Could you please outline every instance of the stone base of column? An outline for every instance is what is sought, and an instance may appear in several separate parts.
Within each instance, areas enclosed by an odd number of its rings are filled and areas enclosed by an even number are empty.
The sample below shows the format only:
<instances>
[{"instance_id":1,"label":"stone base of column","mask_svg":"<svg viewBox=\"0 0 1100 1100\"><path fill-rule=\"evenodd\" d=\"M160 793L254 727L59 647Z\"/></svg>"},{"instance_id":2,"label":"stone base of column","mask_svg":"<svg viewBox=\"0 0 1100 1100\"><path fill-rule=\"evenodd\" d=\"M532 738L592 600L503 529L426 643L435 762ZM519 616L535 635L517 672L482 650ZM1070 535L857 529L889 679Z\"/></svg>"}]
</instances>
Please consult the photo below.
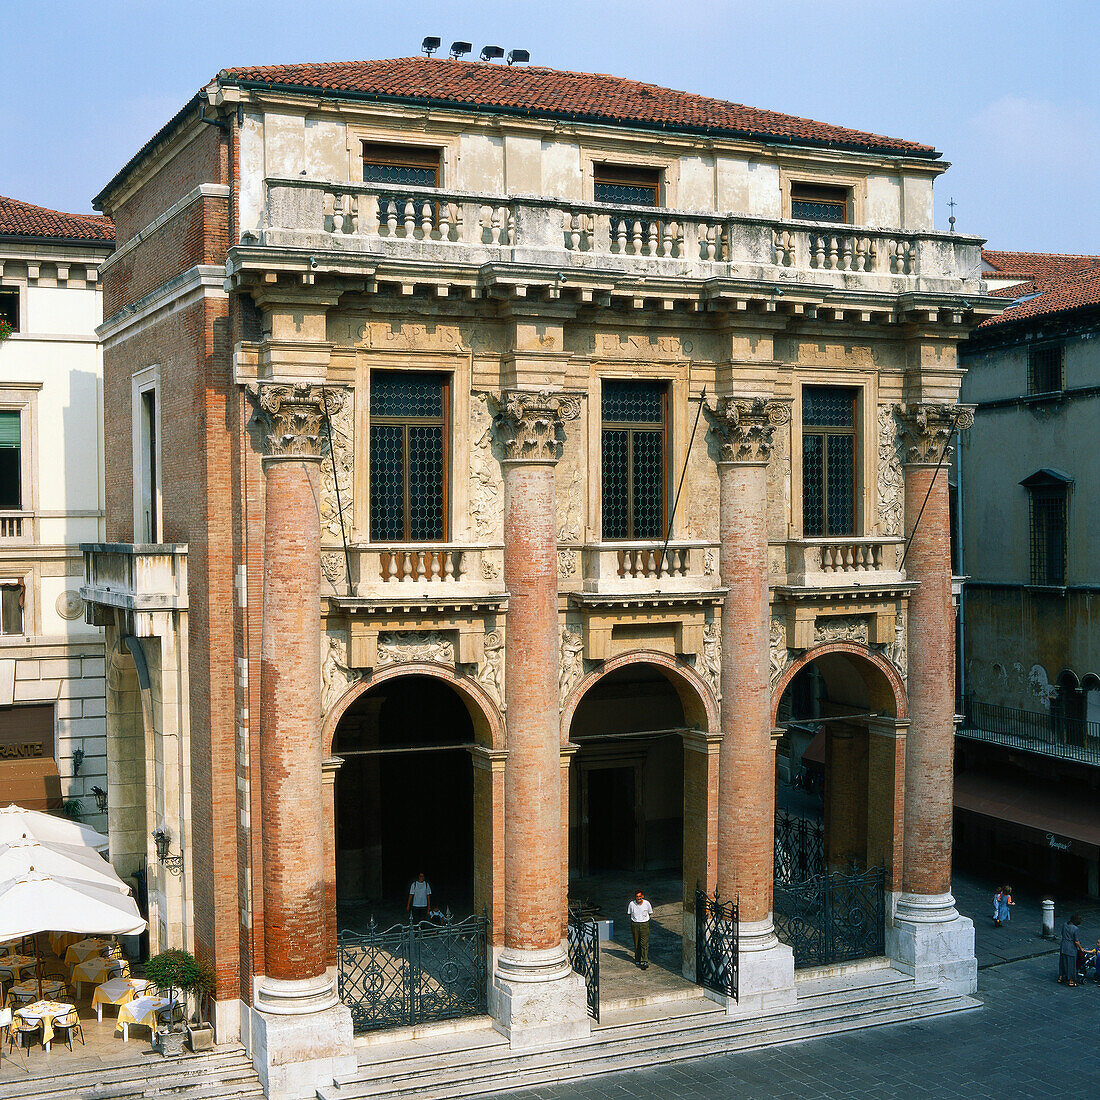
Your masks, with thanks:
<instances>
[{"instance_id":1,"label":"stone base of column","mask_svg":"<svg viewBox=\"0 0 1100 1100\"><path fill-rule=\"evenodd\" d=\"M728 1015L741 1014L751 1015L795 1004L796 998L793 953L792 948L778 940L770 914L765 920L739 923L738 995L736 1000L704 989L705 996L724 1006Z\"/></svg>"},{"instance_id":2,"label":"stone base of column","mask_svg":"<svg viewBox=\"0 0 1100 1100\"><path fill-rule=\"evenodd\" d=\"M918 982L938 985L960 994L973 993L977 987L977 967L974 946L974 928L972 920L958 914L952 894L930 895L903 894L898 899L892 928L888 927L886 939L887 953L894 967L914 977Z\"/></svg>"},{"instance_id":3,"label":"stone base of column","mask_svg":"<svg viewBox=\"0 0 1100 1100\"><path fill-rule=\"evenodd\" d=\"M542 1047L589 1037L590 1029L584 978L572 970L564 944L560 947L544 950L504 949L497 958L489 993L489 1007L495 1029L508 1038L513 1049L522 1050Z\"/></svg>"},{"instance_id":4,"label":"stone base of column","mask_svg":"<svg viewBox=\"0 0 1100 1100\"><path fill-rule=\"evenodd\" d=\"M264 977L255 983L254 1006L247 1009L247 1027L242 1029L242 1035L268 1100L302 1100L315 1097L319 1085L332 1085L334 1078L354 1075L358 1069L353 1043L353 1026L350 1010L338 1001L332 981L326 976L300 981L282 981Z\"/></svg>"}]
</instances>

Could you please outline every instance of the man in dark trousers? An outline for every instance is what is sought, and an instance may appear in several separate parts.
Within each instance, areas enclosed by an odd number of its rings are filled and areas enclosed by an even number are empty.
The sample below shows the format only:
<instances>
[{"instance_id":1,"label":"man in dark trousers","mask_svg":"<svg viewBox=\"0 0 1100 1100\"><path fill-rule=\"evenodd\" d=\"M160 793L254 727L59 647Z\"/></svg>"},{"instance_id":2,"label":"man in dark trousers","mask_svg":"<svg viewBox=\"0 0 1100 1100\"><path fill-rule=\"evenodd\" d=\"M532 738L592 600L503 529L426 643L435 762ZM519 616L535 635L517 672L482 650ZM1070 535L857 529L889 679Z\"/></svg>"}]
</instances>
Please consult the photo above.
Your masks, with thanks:
<instances>
[{"instance_id":1,"label":"man in dark trousers","mask_svg":"<svg viewBox=\"0 0 1100 1100\"><path fill-rule=\"evenodd\" d=\"M642 891L638 890L628 906L628 913L630 917L634 948L635 962L641 969L648 969L649 963L648 957L649 947L650 920L653 912L652 906Z\"/></svg>"},{"instance_id":2,"label":"man in dark trousers","mask_svg":"<svg viewBox=\"0 0 1100 1100\"><path fill-rule=\"evenodd\" d=\"M431 904L431 888L425 877L424 871L420 871L415 881L410 884L406 910L411 913L412 919L417 922L428 920Z\"/></svg>"}]
</instances>

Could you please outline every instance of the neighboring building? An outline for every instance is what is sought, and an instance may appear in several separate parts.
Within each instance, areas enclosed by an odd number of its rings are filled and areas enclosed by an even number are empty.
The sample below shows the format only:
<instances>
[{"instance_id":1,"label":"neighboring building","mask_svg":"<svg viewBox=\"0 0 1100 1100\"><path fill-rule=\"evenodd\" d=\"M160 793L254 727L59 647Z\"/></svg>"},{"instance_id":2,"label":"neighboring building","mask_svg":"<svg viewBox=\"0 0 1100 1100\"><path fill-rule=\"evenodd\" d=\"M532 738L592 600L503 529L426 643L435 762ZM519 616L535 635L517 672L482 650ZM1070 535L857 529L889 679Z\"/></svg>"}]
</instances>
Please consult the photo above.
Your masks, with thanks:
<instances>
[{"instance_id":1,"label":"neighboring building","mask_svg":"<svg viewBox=\"0 0 1100 1100\"><path fill-rule=\"evenodd\" d=\"M978 239L933 231L932 181L946 168L935 149L609 77L524 67L414 58L223 71L136 154L96 199L117 225L119 248L104 269L108 544L86 547L88 615L108 630L108 755L138 762L110 793L111 855L122 874L149 858L152 944L190 946L215 964L218 1037L243 1037L274 1096L309 1092L318 1079L356 1071L351 1026L388 1005L334 989L338 925L397 904L421 866L453 909L489 915L488 1011L515 1048L588 1034L584 989L565 955L566 891L576 876L672 869L683 880L683 970L696 976L697 887L739 901L741 1011L794 1003L794 955L772 926L776 711L793 682L815 670L813 718L829 718L828 862L880 865L876 949L918 980L974 988L973 929L950 898L953 655L946 474L935 476L959 392L955 344L998 305L984 297Z\"/></svg>"},{"instance_id":2,"label":"neighboring building","mask_svg":"<svg viewBox=\"0 0 1100 1100\"><path fill-rule=\"evenodd\" d=\"M33 808L66 809L103 832L107 825L92 788L106 789L103 632L83 621L81 543L103 534L102 360L95 329L101 318L98 267L113 251L114 231L109 218L66 214L0 196L0 318L12 331L0 344L0 804L16 803Z\"/></svg>"},{"instance_id":3,"label":"neighboring building","mask_svg":"<svg viewBox=\"0 0 1100 1100\"><path fill-rule=\"evenodd\" d=\"M964 657L960 670L965 719L959 731L956 791L956 840L960 857L1010 878L1067 895L1100 894L1100 572L1100 448L1095 443L1100 414L1100 257L985 251L988 286L1014 301L1001 315L980 325L960 350L964 398L975 405L975 420L957 453L961 573L966 577L959 619Z\"/></svg>"}]
</instances>

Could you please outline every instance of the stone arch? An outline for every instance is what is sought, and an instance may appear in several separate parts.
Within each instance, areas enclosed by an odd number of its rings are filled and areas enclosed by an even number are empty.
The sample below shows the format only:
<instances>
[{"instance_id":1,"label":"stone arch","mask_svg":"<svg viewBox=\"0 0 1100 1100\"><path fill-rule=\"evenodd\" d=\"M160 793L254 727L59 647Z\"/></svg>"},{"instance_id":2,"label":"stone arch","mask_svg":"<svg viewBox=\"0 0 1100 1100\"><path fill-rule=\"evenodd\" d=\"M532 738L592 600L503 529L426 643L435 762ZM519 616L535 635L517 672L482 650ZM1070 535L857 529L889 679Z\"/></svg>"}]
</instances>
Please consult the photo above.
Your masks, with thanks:
<instances>
[{"instance_id":1,"label":"stone arch","mask_svg":"<svg viewBox=\"0 0 1100 1100\"><path fill-rule=\"evenodd\" d=\"M581 678L566 697L561 714L561 739L563 744L568 741L570 728L576 709L584 695L596 684L610 673L632 664L648 664L661 670L680 698L686 721L707 733L717 732L720 728L719 705L710 687L694 668L683 661L660 652L648 650L638 650L621 654L608 660Z\"/></svg>"},{"instance_id":2,"label":"stone arch","mask_svg":"<svg viewBox=\"0 0 1100 1100\"><path fill-rule=\"evenodd\" d=\"M469 713L473 725L476 742L484 748L499 750L505 748L505 727L503 715L485 689L475 680L451 667L432 662L401 662L385 666L350 684L334 703L325 717L322 726L322 745L325 756L332 756L335 735L341 718L359 697L386 682L400 676L416 675L429 676L443 681L455 690Z\"/></svg>"},{"instance_id":3,"label":"stone arch","mask_svg":"<svg viewBox=\"0 0 1100 1100\"><path fill-rule=\"evenodd\" d=\"M771 725L776 726L778 707L784 693L798 673L813 661L822 661L832 668L821 668L827 679L829 670L847 680L857 678L867 695L867 704L896 719L908 719L908 702L904 683L898 670L887 658L861 644L849 641L834 641L821 644L805 651L785 668L772 688Z\"/></svg>"}]
</instances>

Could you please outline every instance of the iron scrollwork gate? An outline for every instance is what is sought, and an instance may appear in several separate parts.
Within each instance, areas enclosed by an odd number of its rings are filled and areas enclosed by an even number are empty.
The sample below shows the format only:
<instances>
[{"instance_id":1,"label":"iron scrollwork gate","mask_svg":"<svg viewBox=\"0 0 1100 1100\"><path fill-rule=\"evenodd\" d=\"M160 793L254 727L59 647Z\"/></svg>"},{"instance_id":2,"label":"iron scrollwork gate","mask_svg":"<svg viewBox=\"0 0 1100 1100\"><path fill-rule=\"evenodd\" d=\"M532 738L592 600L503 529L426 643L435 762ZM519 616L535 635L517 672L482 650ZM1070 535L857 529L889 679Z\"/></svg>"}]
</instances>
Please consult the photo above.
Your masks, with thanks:
<instances>
[{"instance_id":1,"label":"iron scrollwork gate","mask_svg":"<svg viewBox=\"0 0 1100 1100\"><path fill-rule=\"evenodd\" d=\"M739 913L737 900L721 901L717 893L712 897L698 888L695 895L696 933L696 983L706 988L736 1000L738 995L738 941Z\"/></svg>"},{"instance_id":2,"label":"iron scrollwork gate","mask_svg":"<svg viewBox=\"0 0 1100 1100\"><path fill-rule=\"evenodd\" d=\"M585 979L588 1014L599 1023L599 986L600 940L598 923L580 910L571 907L569 911L567 936L568 954L572 969Z\"/></svg>"},{"instance_id":3,"label":"iron scrollwork gate","mask_svg":"<svg viewBox=\"0 0 1100 1100\"><path fill-rule=\"evenodd\" d=\"M357 1033L480 1014L487 1012L487 918L471 916L461 921L439 925L413 922L379 931L372 921L365 931L341 931L338 935L338 988L340 999L349 1007Z\"/></svg>"}]
</instances>

